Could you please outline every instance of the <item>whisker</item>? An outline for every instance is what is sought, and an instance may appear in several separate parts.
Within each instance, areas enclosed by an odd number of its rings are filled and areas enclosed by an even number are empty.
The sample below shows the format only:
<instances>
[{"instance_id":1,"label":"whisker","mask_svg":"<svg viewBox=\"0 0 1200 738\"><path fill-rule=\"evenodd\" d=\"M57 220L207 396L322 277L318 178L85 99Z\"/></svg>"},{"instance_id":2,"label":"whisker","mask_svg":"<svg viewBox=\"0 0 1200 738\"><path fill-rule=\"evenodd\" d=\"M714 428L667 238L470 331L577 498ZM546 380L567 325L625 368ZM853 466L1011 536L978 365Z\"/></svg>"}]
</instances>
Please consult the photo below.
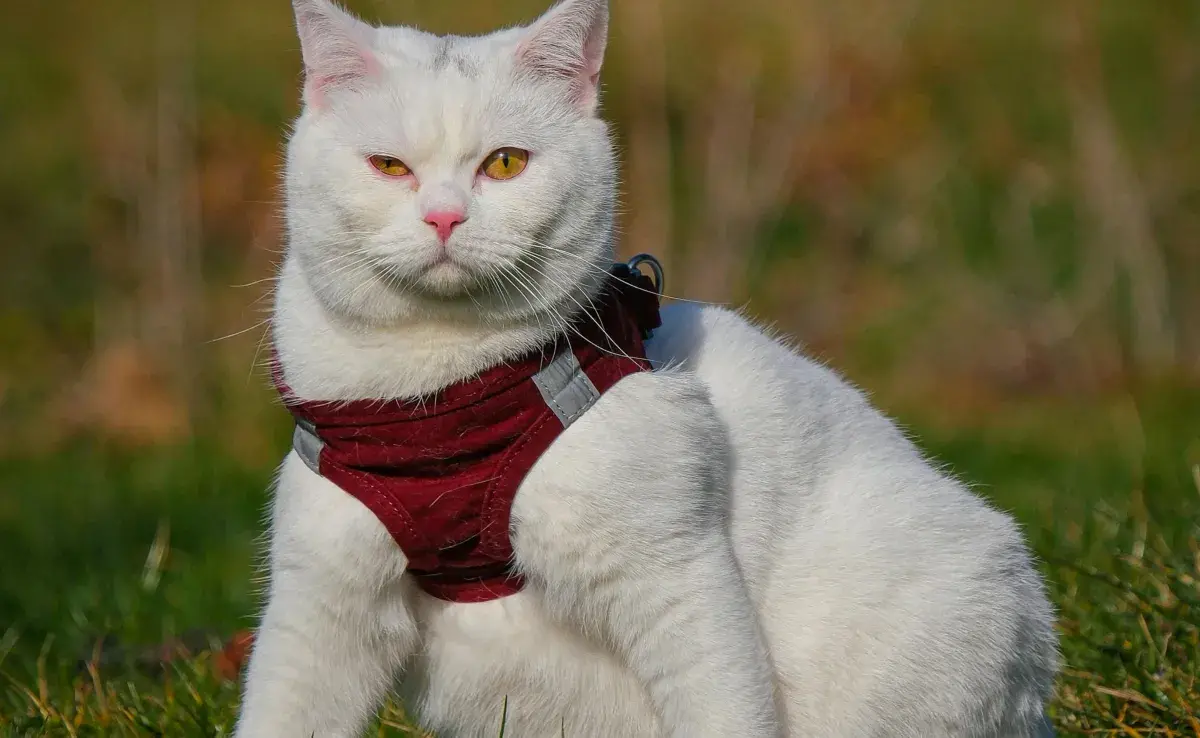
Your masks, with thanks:
<instances>
[{"instance_id":1,"label":"whisker","mask_svg":"<svg viewBox=\"0 0 1200 738\"><path fill-rule=\"evenodd\" d=\"M216 338L211 339L205 342L207 344L213 344L248 333L269 323L271 319L267 318L247 328Z\"/></svg>"},{"instance_id":2,"label":"whisker","mask_svg":"<svg viewBox=\"0 0 1200 738\"><path fill-rule=\"evenodd\" d=\"M547 327L552 329L552 335L565 335L566 320L552 310L533 312L532 317L539 328L544 327L541 318L549 318L551 322ZM501 276L529 299L531 305L537 302L535 293L530 291L517 277L517 273L499 272Z\"/></svg>"},{"instance_id":3,"label":"whisker","mask_svg":"<svg viewBox=\"0 0 1200 738\"><path fill-rule=\"evenodd\" d=\"M581 313L597 327L601 333L620 353L601 347L591 340L578 329L571 326L572 330L581 338L600 350L610 355L636 362L637 360L624 351L620 345L605 328L597 315L597 307L594 301L590 296L586 298L590 302L591 309L584 308L582 304L568 293L566 297L572 301L579 308ZM553 278L543 271L539 271L542 275L548 278Z\"/></svg>"},{"instance_id":4,"label":"whisker","mask_svg":"<svg viewBox=\"0 0 1200 738\"><path fill-rule=\"evenodd\" d=\"M251 287L266 283L273 283L279 278L275 275L270 276L242 284L229 285L230 288L237 289L242 289Z\"/></svg>"},{"instance_id":5,"label":"whisker","mask_svg":"<svg viewBox=\"0 0 1200 738\"><path fill-rule=\"evenodd\" d=\"M260 336L255 349L246 378L247 385L254 374L255 369L259 364L259 357L270 333L270 325L271 319L268 317L268 324ZM270 361L264 362L264 368L270 369Z\"/></svg>"},{"instance_id":6,"label":"whisker","mask_svg":"<svg viewBox=\"0 0 1200 738\"><path fill-rule=\"evenodd\" d=\"M508 236L509 241L513 245L530 249L539 249L551 252L577 260L587 267L599 270L607 275L609 270L603 266L595 263L580 255L552 245L546 244L536 240L525 238L520 239ZM664 299L707 306L727 306L729 303L718 303L679 297L666 293L659 294L656 290L650 290L631 283L630 287L639 291L659 296Z\"/></svg>"}]
</instances>

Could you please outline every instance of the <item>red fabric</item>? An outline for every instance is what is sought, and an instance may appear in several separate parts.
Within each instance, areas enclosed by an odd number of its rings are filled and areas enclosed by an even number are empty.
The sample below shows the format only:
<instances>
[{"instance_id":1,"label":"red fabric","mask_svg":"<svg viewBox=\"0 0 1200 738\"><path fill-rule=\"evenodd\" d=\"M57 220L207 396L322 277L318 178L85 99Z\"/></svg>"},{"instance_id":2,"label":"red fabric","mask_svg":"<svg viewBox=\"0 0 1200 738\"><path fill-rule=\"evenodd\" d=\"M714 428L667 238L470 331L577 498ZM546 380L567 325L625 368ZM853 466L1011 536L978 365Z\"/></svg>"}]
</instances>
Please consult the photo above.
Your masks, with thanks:
<instances>
[{"instance_id":1,"label":"red fabric","mask_svg":"<svg viewBox=\"0 0 1200 738\"><path fill-rule=\"evenodd\" d=\"M409 559L409 571L428 594L452 602L480 602L514 594L523 583L512 567L513 551L510 539L510 509L518 487L538 459L563 430L563 425L544 401L532 377L561 351L571 350L598 391L604 393L625 375L648 370L642 337L659 325L658 299L648 278L618 266L598 301L599 311L581 316L573 326L580 333L507 365L495 367L473 379L450 386L426 400L368 400L339 403L306 401L294 397L277 373L276 382L286 405L297 418L312 424L324 444L319 457L319 473L362 502L377 516Z\"/></svg>"}]
</instances>

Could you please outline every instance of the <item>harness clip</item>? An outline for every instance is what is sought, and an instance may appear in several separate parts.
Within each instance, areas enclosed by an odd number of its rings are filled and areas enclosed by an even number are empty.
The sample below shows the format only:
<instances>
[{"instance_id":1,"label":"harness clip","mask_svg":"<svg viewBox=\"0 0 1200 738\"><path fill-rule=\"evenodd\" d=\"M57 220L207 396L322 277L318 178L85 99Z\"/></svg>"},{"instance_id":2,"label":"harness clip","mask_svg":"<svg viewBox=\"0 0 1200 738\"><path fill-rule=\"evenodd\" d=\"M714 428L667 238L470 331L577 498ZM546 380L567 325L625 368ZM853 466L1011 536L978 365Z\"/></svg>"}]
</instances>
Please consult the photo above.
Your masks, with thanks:
<instances>
[{"instance_id":1,"label":"harness clip","mask_svg":"<svg viewBox=\"0 0 1200 738\"><path fill-rule=\"evenodd\" d=\"M628 268L635 272L640 272L639 267L643 264L647 264L652 272L656 291L659 297L663 297L665 282L664 271L662 266L658 259L652 255L647 253L642 253L631 258L627 263Z\"/></svg>"}]
</instances>

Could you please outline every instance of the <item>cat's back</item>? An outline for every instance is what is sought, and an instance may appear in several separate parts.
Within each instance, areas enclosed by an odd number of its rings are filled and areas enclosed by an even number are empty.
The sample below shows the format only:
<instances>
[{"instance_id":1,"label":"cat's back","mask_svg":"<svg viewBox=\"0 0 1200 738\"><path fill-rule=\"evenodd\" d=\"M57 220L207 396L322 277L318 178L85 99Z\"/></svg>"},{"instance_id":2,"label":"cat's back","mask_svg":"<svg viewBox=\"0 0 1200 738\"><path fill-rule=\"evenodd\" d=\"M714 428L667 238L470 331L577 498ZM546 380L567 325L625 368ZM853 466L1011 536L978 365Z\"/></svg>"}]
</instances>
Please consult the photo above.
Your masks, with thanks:
<instances>
[{"instance_id":1,"label":"cat's back","mask_svg":"<svg viewBox=\"0 0 1200 738\"><path fill-rule=\"evenodd\" d=\"M775 498L789 509L783 517L794 518L831 512L829 507L860 508L859 523L881 513L891 522L897 506L920 516L920 507L943 508L947 497L960 498L965 507L987 509L983 503L932 467L894 422L877 410L863 393L832 370L730 310L714 306L672 305L663 310L663 325L648 344L648 355L658 367L675 367L695 375L706 388L713 407L728 435L733 456L732 481L736 496L753 488L753 498ZM962 524L962 509L953 512ZM853 487L853 494L838 494Z\"/></svg>"},{"instance_id":2,"label":"cat's back","mask_svg":"<svg viewBox=\"0 0 1200 738\"><path fill-rule=\"evenodd\" d=\"M767 504L765 499L786 497L789 518L803 514L808 505L823 506L820 492L839 477L867 463L889 474L923 471L927 466L896 426L870 405L866 397L834 372L728 308L678 303L663 309L663 325L648 344L648 355L658 367L675 367L693 373L706 387L714 407L728 433L734 457L732 482L735 490L753 487L759 505Z\"/></svg>"},{"instance_id":3,"label":"cat's back","mask_svg":"<svg viewBox=\"0 0 1200 738\"><path fill-rule=\"evenodd\" d=\"M1052 614L1016 523L928 463L894 423L870 405L865 396L830 369L806 357L731 311L720 308L679 305L664 309L664 324L649 345L652 361L694 372L707 388L730 441L731 530L737 555L766 631L792 723L822 734L869 735L881 725L901 725L911 716L914 735L929 735L929 705L941 704L943 725L1003 726L999 735L1027 735L1051 682L1055 659ZM952 674L938 665L957 661L977 667Z\"/></svg>"},{"instance_id":4,"label":"cat's back","mask_svg":"<svg viewBox=\"0 0 1200 738\"><path fill-rule=\"evenodd\" d=\"M1004 530L1012 526L974 497L933 470L908 439L857 390L830 369L796 351L731 310L710 306L678 305L664 309L664 324L648 346L653 362L693 373L704 385L729 438L732 526L735 545L752 589L762 596L775 585L779 566L818 555L827 561L845 556L856 571L878 574L863 552L890 550L893 555L919 555L927 545L913 531L922 529L926 539L948 525Z\"/></svg>"},{"instance_id":5,"label":"cat's back","mask_svg":"<svg viewBox=\"0 0 1200 738\"><path fill-rule=\"evenodd\" d=\"M777 564L810 556L828 561L841 557L868 576L899 572L898 560L908 556L921 558L920 571L938 574L944 569L965 570L964 557L990 562L1011 554L1024 561L1026 548L1015 522L929 462L893 421L871 405L866 396L829 368L810 359L728 309L686 305L664 309L664 325L649 344L649 356L657 365L676 366L695 375L703 384L729 439L733 533L752 588L763 589ZM831 578L846 583L855 571L844 571Z\"/></svg>"},{"instance_id":6,"label":"cat's back","mask_svg":"<svg viewBox=\"0 0 1200 738\"><path fill-rule=\"evenodd\" d=\"M757 444L778 446L786 439L788 450L798 452L811 462L818 462L839 450L839 441L869 434L890 445L904 445L893 426L870 406L865 397L832 370L794 349L768 331L757 327L736 312L720 307L678 303L663 309L663 325L648 344L648 356L659 366L676 366L695 372L708 388L716 408L731 431L747 449Z\"/></svg>"}]
</instances>

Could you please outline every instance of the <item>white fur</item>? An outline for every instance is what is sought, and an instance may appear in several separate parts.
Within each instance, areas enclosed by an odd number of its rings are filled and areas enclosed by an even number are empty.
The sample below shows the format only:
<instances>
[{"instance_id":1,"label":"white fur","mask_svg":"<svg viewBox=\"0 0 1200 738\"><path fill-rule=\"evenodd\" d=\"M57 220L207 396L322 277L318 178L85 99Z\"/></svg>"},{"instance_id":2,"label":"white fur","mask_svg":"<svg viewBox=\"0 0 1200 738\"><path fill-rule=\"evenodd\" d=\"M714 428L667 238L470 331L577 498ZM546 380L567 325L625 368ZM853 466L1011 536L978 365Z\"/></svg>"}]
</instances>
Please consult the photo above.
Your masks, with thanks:
<instances>
[{"instance_id":1,"label":"white fur","mask_svg":"<svg viewBox=\"0 0 1200 738\"><path fill-rule=\"evenodd\" d=\"M424 724L446 736L496 736L507 700L507 735L588 737L951 736L1026 738L1038 734L1057 661L1052 612L1014 522L932 468L900 432L836 375L783 347L733 313L715 308L673 307L648 347L659 372L628 376L564 433L527 476L513 506L513 542L528 587L515 596L480 604L449 604L424 595L405 574L406 560L371 512L289 454L281 470L274 503L269 599L249 669L238 737L357 736L394 682ZM594 292L611 255L615 167L606 128L592 113L607 13L605 0L567 0L535 25L479 38L442 39L405 28L363 29L323 0L295 0L311 85L288 152L289 252L280 276L274 334L286 379L298 395L313 399L419 397L548 341ZM529 170L513 181L491 182L475 172L485 155L504 145L531 150ZM448 242L449 262L436 259L440 244L420 213L450 201L469 214ZM386 180L365 163L372 153L401 158L415 173L407 181Z\"/></svg>"}]
</instances>

